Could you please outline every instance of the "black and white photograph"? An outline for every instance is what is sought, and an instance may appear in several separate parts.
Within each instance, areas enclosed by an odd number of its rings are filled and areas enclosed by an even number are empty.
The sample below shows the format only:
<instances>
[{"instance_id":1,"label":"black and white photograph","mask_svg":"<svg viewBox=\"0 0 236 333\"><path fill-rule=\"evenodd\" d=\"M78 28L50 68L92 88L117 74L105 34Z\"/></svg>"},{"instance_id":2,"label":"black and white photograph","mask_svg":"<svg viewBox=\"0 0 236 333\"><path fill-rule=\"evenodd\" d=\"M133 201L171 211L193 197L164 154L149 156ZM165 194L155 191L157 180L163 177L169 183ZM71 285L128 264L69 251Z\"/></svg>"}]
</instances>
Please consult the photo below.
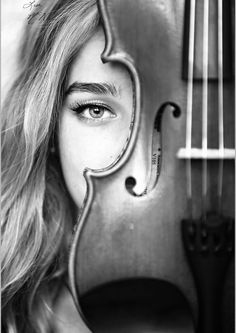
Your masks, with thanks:
<instances>
[{"instance_id":1,"label":"black and white photograph","mask_svg":"<svg viewBox=\"0 0 236 333\"><path fill-rule=\"evenodd\" d=\"M235 333L235 63L235 0L1 0L1 333Z\"/></svg>"}]
</instances>

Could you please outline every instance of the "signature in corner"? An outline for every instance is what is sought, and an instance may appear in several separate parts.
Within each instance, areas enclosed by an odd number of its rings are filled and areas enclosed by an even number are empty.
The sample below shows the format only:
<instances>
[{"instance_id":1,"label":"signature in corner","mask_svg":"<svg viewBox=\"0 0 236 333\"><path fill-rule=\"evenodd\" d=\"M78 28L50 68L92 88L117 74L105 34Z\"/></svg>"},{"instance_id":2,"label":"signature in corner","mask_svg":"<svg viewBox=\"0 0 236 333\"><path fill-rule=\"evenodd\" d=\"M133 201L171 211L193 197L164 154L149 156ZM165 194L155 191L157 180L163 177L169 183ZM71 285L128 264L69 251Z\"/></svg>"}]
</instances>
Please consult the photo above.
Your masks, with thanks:
<instances>
[{"instance_id":1,"label":"signature in corner","mask_svg":"<svg viewBox=\"0 0 236 333\"><path fill-rule=\"evenodd\" d=\"M27 9L32 10L34 8L39 7L42 5L38 3L37 5L36 0L32 0L34 1L31 1L27 3L26 2L23 6L24 9Z\"/></svg>"}]
</instances>

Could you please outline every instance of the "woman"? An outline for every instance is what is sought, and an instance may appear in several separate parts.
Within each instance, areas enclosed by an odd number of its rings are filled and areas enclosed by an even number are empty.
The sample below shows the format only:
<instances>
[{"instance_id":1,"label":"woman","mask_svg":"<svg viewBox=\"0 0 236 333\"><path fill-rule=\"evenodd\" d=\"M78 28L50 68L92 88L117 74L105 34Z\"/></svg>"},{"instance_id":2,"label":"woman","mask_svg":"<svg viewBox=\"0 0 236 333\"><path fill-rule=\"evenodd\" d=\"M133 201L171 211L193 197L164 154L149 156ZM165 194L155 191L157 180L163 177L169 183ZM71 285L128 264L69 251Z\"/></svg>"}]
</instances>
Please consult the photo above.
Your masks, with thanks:
<instances>
[{"instance_id":1,"label":"woman","mask_svg":"<svg viewBox=\"0 0 236 333\"><path fill-rule=\"evenodd\" d=\"M99 23L99 16L95 0L42 0L37 6L27 25L19 59L19 74L6 99L2 117L3 130L2 139L2 322L3 332L71 332L79 330L81 324L68 290L64 288L67 278L67 256L74 224L86 193L86 187L83 175L84 167L103 168L116 161L128 138L132 112L132 86L129 76L121 66L108 63L103 65L100 56L104 48L104 35Z\"/></svg>"}]
</instances>

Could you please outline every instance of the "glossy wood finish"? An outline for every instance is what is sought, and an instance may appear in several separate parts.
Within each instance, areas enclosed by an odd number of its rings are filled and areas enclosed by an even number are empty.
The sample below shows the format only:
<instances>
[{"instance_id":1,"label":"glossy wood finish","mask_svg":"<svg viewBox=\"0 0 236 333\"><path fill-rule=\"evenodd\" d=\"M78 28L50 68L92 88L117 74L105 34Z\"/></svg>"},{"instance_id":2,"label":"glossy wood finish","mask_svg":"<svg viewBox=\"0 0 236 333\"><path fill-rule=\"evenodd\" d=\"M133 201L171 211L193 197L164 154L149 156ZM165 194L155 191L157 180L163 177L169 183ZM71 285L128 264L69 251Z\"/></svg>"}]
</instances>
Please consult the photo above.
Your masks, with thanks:
<instances>
[{"instance_id":1,"label":"glossy wood finish","mask_svg":"<svg viewBox=\"0 0 236 333\"><path fill-rule=\"evenodd\" d=\"M117 61L123 64L131 74L134 90L134 124L132 134L127 148L117 164L104 171L87 170L85 174L88 186L86 203L75 234L70 256L70 280L74 296L79 309L79 297L94 288L111 282L132 278L150 278L169 282L177 287L190 305L195 321L198 317L196 289L184 253L181 236L181 221L188 217L186 189L186 161L176 157L179 149L185 146L187 83L182 78L182 58L184 19L184 1L138 0L99 0L107 43L102 59L106 61ZM142 196L133 196L127 190L125 184L128 177L132 177L134 165L147 161L141 171L147 176L151 167L153 127L158 111L163 110L163 105L167 105L161 118L161 146L162 152L160 177L153 190ZM229 80L224 86L225 148L234 148L234 82ZM224 172L222 214L234 217L234 164L231 160L224 163ZM202 85L200 81L194 83L193 110L193 147L201 147L201 131ZM218 144L217 127L218 123L216 115L218 90L216 82L210 82L209 87L209 146L215 148ZM201 160L192 161L193 217L198 219L202 213L201 191L202 173ZM217 185L218 161L214 160L208 163L208 189L209 199L207 205L208 211L215 211L217 207L216 189ZM180 116L176 117L167 102L175 103L181 111ZM141 152L142 160L138 160Z\"/></svg>"}]
</instances>

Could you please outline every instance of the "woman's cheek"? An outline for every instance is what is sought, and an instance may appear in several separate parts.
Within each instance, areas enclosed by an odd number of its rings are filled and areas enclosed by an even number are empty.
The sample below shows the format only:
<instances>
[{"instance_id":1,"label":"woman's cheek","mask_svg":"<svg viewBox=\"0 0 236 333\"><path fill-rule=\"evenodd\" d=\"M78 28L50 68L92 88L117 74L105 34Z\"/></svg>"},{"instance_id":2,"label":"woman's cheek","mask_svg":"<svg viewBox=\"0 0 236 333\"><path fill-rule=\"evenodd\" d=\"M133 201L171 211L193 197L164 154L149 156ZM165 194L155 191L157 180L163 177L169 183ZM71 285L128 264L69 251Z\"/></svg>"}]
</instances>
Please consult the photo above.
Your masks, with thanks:
<instances>
[{"instance_id":1,"label":"woman's cheek","mask_svg":"<svg viewBox=\"0 0 236 333\"><path fill-rule=\"evenodd\" d=\"M68 110L64 109L61 114L60 125L58 129L59 153L64 177L69 193L78 207L82 206L86 192L86 182L83 173L86 168L95 169L103 169L115 162L121 153L126 143L128 135L127 123L125 127L122 120L105 123L95 125L81 122L79 119Z\"/></svg>"}]
</instances>

